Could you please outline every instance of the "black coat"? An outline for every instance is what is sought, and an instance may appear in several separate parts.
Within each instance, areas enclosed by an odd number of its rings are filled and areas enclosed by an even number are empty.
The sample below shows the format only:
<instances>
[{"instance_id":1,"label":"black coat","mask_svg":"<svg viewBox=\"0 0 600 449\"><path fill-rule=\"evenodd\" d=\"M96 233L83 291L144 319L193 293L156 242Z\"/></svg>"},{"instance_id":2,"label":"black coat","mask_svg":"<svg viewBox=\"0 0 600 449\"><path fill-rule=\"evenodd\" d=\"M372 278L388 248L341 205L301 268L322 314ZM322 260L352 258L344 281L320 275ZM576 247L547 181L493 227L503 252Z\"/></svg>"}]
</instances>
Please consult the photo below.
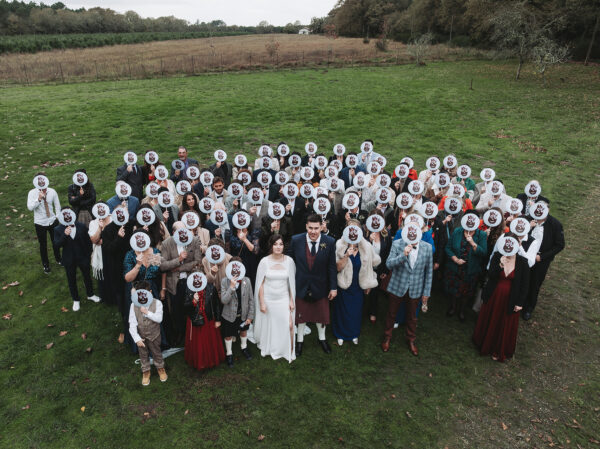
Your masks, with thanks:
<instances>
[{"instance_id":1,"label":"black coat","mask_svg":"<svg viewBox=\"0 0 600 449\"><path fill-rule=\"evenodd\" d=\"M92 244L86 226L80 222L76 222L75 226L76 232L74 239L65 234L66 227L60 224L54 228L54 245L62 249L62 264L66 266L77 265L89 265L91 261Z\"/></svg>"},{"instance_id":2,"label":"black coat","mask_svg":"<svg viewBox=\"0 0 600 449\"><path fill-rule=\"evenodd\" d=\"M215 177L221 177L224 181L224 185L226 189L231 182L232 178L232 172L233 168L231 164L227 162L223 162L219 168L217 168L216 163L210 165L209 169Z\"/></svg>"},{"instance_id":3,"label":"black coat","mask_svg":"<svg viewBox=\"0 0 600 449\"><path fill-rule=\"evenodd\" d=\"M91 213L92 208L96 201L96 192L94 187L92 183L88 183L88 185L84 187L84 194L80 196L80 186L73 184L68 187L68 200L69 202L78 217L80 211L84 210Z\"/></svg>"},{"instance_id":4,"label":"black coat","mask_svg":"<svg viewBox=\"0 0 600 449\"><path fill-rule=\"evenodd\" d=\"M564 234L562 224L557 219L550 215L548 215L544 224L544 232L542 241L539 252L540 258L540 264L550 264L556 255L564 249L565 245ZM531 242L532 238L531 234L532 230L529 235L528 241Z\"/></svg>"},{"instance_id":5,"label":"black coat","mask_svg":"<svg viewBox=\"0 0 600 449\"><path fill-rule=\"evenodd\" d=\"M306 224L306 220L308 213L308 209L306 208L305 199L301 197L297 197L295 201L293 213L286 211L286 217L290 217L292 224L292 235L293 235L305 232ZM286 206L290 202L285 197L279 200L280 204Z\"/></svg>"},{"instance_id":6,"label":"black coat","mask_svg":"<svg viewBox=\"0 0 600 449\"><path fill-rule=\"evenodd\" d=\"M218 296L217 291L211 283L208 283L204 291L204 304L206 316L208 321L221 321L222 304ZM188 317L193 318L195 314L195 308L198 306L194 306L192 300L193 300L194 292L186 288L186 299L184 303L184 312ZM203 324L207 326L207 323Z\"/></svg>"},{"instance_id":7,"label":"black coat","mask_svg":"<svg viewBox=\"0 0 600 449\"><path fill-rule=\"evenodd\" d=\"M527 260L523 257L517 254L515 263L514 276L511 286L507 314L514 313L514 307L517 306L523 307L527 302L527 296L529 285L529 279L530 269ZM488 273L488 278L482 290L482 300L484 303L488 301L494 292L503 269L500 265L501 253L495 253L491 261Z\"/></svg>"},{"instance_id":8,"label":"black coat","mask_svg":"<svg viewBox=\"0 0 600 449\"><path fill-rule=\"evenodd\" d=\"M127 164L124 164L118 168L117 167L116 181L124 181L131 187L132 191L132 195L136 197L141 201L143 197L144 175L142 167L136 164L135 169L130 172L127 171Z\"/></svg>"}]
</instances>

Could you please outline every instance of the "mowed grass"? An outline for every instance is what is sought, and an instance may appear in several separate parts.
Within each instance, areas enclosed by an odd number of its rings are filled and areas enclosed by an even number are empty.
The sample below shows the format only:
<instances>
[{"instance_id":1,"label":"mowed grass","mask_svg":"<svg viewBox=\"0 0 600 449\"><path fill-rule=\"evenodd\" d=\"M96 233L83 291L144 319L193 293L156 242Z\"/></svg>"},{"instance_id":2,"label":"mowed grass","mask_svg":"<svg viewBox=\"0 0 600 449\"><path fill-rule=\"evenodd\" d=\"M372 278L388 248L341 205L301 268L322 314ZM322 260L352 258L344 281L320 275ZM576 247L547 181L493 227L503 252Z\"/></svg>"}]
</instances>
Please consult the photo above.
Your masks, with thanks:
<instances>
[{"instance_id":1,"label":"mowed grass","mask_svg":"<svg viewBox=\"0 0 600 449\"><path fill-rule=\"evenodd\" d=\"M599 244L594 234L600 223L597 211L600 101L597 69L570 65L551 73L547 90L528 69L522 81L512 82L512 63L470 62L398 67L295 71L4 89L2 95L3 172L0 181L1 227L0 282L21 282L0 292L0 314L12 313L11 320L0 320L0 447L257 447L392 447L439 448L594 447L600 439ZM306 339L304 356L291 364L261 358L253 345L254 360L246 363L235 344L236 367L197 372L187 366L181 353L167 359L169 380L161 385L155 373L148 389L140 386L140 372L129 350L115 341L121 327L117 309L84 301L81 311L73 314L64 271L54 264L50 276L43 275L31 217L25 206L33 175L43 166L64 204L74 168L85 167L102 200L113 195L115 171L125 150L157 149L163 161L169 163L182 143L201 163L210 163L216 147L253 156L260 143L286 141L295 150L311 139L329 154L335 142L352 149L370 137L392 167L405 155L412 156L420 170L428 156L455 153L461 162L469 162L477 175L483 166L492 166L514 196L529 179L538 179L552 202L552 213L564 223L568 248L554 261L533 320L522 324L515 359L503 365L478 355L470 341L475 319L472 313L465 324L445 317L446 302L439 293L433 296L428 314L420 316L418 332L419 358L412 357L403 342L403 327L395 332L390 352L384 355L379 348L387 299L381 298L378 324L372 327L365 319L359 345L346 345L325 356L316 343L316 331Z\"/></svg>"}]
</instances>

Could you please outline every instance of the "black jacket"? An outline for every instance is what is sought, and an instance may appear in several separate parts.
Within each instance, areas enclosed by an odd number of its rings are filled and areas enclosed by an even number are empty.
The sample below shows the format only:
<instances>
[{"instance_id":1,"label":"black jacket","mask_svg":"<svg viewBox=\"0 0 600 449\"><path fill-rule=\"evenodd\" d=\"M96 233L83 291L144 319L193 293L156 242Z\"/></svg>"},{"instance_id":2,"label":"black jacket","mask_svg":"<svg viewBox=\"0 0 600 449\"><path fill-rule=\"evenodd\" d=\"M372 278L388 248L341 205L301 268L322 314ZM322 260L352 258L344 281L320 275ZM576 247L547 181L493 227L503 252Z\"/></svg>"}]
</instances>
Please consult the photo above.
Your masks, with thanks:
<instances>
[{"instance_id":1,"label":"black jacket","mask_svg":"<svg viewBox=\"0 0 600 449\"><path fill-rule=\"evenodd\" d=\"M524 257L517 255L515 264L514 275L511 286L507 314L514 313L514 307L518 306L522 307L526 304L529 285L529 278L530 270L527 261ZM494 292L503 269L500 265L501 253L495 253L491 261L488 273L488 278L482 290L482 300L484 303L488 301Z\"/></svg>"},{"instance_id":2,"label":"black jacket","mask_svg":"<svg viewBox=\"0 0 600 449\"><path fill-rule=\"evenodd\" d=\"M141 201L143 197L144 176L143 172L142 167L136 164L135 169L130 172L127 171L127 164L124 164L117 169L116 181L123 181L127 183L132 189L132 195L136 197Z\"/></svg>"},{"instance_id":3,"label":"black jacket","mask_svg":"<svg viewBox=\"0 0 600 449\"><path fill-rule=\"evenodd\" d=\"M224 185L226 189L231 182L232 178L232 172L233 168L231 164L227 162L223 162L219 168L217 168L216 163L210 165L209 169L215 177L221 177L224 181Z\"/></svg>"},{"instance_id":4,"label":"black jacket","mask_svg":"<svg viewBox=\"0 0 600 449\"><path fill-rule=\"evenodd\" d=\"M74 211L78 215L80 211L85 210L91 213L92 208L96 201L96 192L94 187L92 183L88 183L88 185L84 187L84 194L80 196L80 186L73 184L68 187L68 200Z\"/></svg>"},{"instance_id":5,"label":"black jacket","mask_svg":"<svg viewBox=\"0 0 600 449\"><path fill-rule=\"evenodd\" d=\"M550 215L548 215L546 220L544 223L544 233L540 249L538 254L540 255L540 264L549 264L559 252L563 250L565 246L564 234L562 224L557 219ZM528 242L532 241L532 229L529 235Z\"/></svg>"},{"instance_id":6,"label":"black jacket","mask_svg":"<svg viewBox=\"0 0 600 449\"><path fill-rule=\"evenodd\" d=\"M89 265L91 261L92 244L87 229L84 224L77 221L75 225L76 233L74 239L65 234L65 226L59 224L54 230L54 245L58 247L62 248L62 265L69 266L74 264L81 265Z\"/></svg>"},{"instance_id":7,"label":"black jacket","mask_svg":"<svg viewBox=\"0 0 600 449\"><path fill-rule=\"evenodd\" d=\"M222 304L218 296L217 291L211 283L208 283L204 291L204 304L206 316L208 321L221 321ZM196 316L195 310L198 306L194 306L192 301L194 294L191 290L187 289L186 294L186 299L184 303L184 311L186 315L192 319Z\"/></svg>"}]
</instances>

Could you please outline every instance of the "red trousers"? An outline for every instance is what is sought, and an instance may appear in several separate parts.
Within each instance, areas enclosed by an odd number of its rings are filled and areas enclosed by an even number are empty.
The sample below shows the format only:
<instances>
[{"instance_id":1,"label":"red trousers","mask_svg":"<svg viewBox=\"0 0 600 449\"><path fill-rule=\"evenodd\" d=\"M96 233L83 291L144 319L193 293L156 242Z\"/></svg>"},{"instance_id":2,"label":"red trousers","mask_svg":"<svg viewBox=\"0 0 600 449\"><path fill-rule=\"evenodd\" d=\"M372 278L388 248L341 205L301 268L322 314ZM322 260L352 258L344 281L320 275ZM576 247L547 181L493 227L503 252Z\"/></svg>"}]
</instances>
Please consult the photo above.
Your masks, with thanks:
<instances>
[{"instance_id":1,"label":"red trousers","mask_svg":"<svg viewBox=\"0 0 600 449\"><path fill-rule=\"evenodd\" d=\"M386 338L391 338L396 316L402 302L406 302L406 339L410 342L414 342L416 338L416 332L417 322L416 313L419 301L422 298L410 298L408 292L402 297L398 297L388 292L389 304L388 310L385 322L385 329L384 334Z\"/></svg>"}]
</instances>

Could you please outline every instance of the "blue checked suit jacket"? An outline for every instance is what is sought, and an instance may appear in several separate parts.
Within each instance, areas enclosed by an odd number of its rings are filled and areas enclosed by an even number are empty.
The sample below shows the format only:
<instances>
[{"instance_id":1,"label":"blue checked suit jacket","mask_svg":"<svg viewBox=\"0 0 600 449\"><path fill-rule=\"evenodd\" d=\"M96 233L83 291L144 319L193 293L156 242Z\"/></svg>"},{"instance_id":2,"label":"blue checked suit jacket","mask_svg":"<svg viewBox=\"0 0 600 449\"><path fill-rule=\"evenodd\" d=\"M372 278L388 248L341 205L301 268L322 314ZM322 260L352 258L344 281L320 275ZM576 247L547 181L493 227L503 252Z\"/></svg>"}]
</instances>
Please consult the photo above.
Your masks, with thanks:
<instances>
[{"instance_id":1,"label":"blue checked suit jacket","mask_svg":"<svg viewBox=\"0 0 600 449\"><path fill-rule=\"evenodd\" d=\"M391 277L387 291L398 297L403 297L408 290L410 298L419 298L423 296L429 297L431 292L431 288L433 273L433 265L432 248L430 244L420 240L417 258L414 268L410 268L409 257L405 256L403 252L406 244L401 238L393 242L389 256L386 262L387 267L391 270Z\"/></svg>"}]
</instances>

